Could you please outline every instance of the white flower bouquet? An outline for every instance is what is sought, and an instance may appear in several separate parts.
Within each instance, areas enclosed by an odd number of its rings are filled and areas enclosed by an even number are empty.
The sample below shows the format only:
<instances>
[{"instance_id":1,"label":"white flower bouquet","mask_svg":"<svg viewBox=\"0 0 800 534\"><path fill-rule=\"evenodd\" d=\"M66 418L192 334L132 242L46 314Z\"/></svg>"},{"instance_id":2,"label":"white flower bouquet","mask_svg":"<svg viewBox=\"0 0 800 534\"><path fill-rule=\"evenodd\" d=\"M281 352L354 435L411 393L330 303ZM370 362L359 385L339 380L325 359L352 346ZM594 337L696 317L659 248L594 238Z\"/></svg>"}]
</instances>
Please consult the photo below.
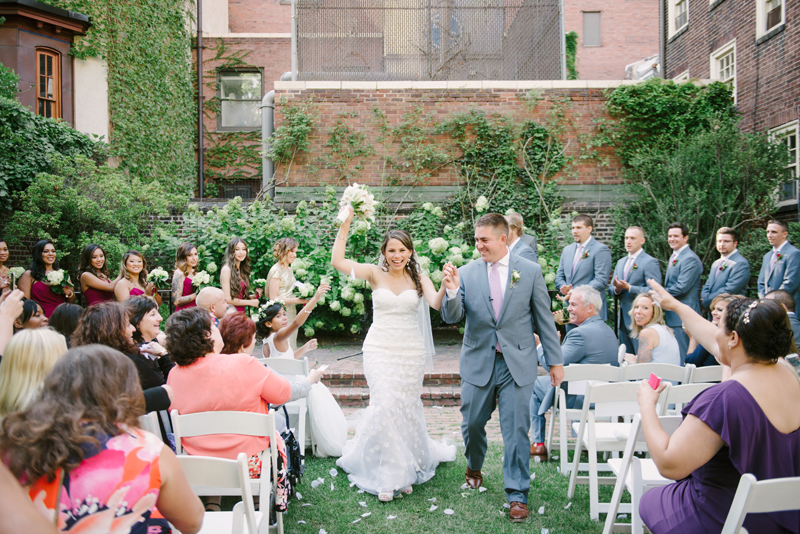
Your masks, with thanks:
<instances>
[{"instance_id":1,"label":"white flower bouquet","mask_svg":"<svg viewBox=\"0 0 800 534\"><path fill-rule=\"evenodd\" d=\"M211 281L211 276L207 272L203 270L195 274L192 281L193 285L194 286L200 289L204 287L209 285Z\"/></svg>"},{"instance_id":2,"label":"white flower bouquet","mask_svg":"<svg viewBox=\"0 0 800 534\"><path fill-rule=\"evenodd\" d=\"M267 283L266 279L260 278L259 279L255 279L253 283L255 287L265 287L266 289Z\"/></svg>"},{"instance_id":3,"label":"white flower bouquet","mask_svg":"<svg viewBox=\"0 0 800 534\"><path fill-rule=\"evenodd\" d=\"M147 280L149 282L153 282L156 286L161 285L168 281L169 276L168 272L159 267L157 267L148 273Z\"/></svg>"},{"instance_id":4,"label":"white flower bouquet","mask_svg":"<svg viewBox=\"0 0 800 534\"><path fill-rule=\"evenodd\" d=\"M355 212L355 216L367 222L368 228L374 220L374 215L376 207L376 203L374 197L365 186L355 183L351 186L347 187L339 203L340 210L337 216L337 221L339 225L347 219L348 215L347 206L352 206Z\"/></svg>"},{"instance_id":5,"label":"white flower bouquet","mask_svg":"<svg viewBox=\"0 0 800 534\"><path fill-rule=\"evenodd\" d=\"M15 281L18 281L19 279L25 271L25 267L11 267L9 270L9 274L13 275Z\"/></svg>"},{"instance_id":6,"label":"white flower bouquet","mask_svg":"<svg viewBox=\"0 0 800 534\"><path fill-rule=\"evenodd\" d=\"M45 278L47 283L50 284L52 291L57 294L63 294L66 287L74 287L67 273L62 269L57 270L52 270L46 274Z\"/></svg>"}]
</instances>

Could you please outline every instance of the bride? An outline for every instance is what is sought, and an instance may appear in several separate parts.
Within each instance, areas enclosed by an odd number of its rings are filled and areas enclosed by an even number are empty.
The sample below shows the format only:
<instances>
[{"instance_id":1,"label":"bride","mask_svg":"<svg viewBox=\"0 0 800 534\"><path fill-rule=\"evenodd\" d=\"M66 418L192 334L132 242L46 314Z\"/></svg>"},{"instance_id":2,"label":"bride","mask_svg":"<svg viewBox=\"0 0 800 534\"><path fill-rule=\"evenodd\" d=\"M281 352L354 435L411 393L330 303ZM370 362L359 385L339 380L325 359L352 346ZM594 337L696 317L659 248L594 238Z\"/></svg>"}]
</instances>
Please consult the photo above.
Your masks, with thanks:
<instances>
[{"instance_id":1,"label":"bride","mask_svg":"<svg viewBox=\"0 0 800 534\"><path fill-rule=\"evenodd\" d=\"M409 234L401 230L388 231L382 244L380 265L361 264L345 258L346 241L353 215L351 207L349 216L339 229L333 248L331 263L338 271L368 281L373 290L374 319L363 345L363 365L370 392L370 403L357 427L354 439L347 442L337 465L349 473L349 479L366 492L377 494L381 501L390 501L400 492L410 495L412 484L420 484L432 478L438 462L455 460L455 446L434 441L428 436L420 397L426 365L426 343L423 339L420 317L429 311L424 302L439 310L445 291L444 283L438 292L429 278L420 273ZM431 337L428 355L433 353Z\"/></svg>"}]
</instances>

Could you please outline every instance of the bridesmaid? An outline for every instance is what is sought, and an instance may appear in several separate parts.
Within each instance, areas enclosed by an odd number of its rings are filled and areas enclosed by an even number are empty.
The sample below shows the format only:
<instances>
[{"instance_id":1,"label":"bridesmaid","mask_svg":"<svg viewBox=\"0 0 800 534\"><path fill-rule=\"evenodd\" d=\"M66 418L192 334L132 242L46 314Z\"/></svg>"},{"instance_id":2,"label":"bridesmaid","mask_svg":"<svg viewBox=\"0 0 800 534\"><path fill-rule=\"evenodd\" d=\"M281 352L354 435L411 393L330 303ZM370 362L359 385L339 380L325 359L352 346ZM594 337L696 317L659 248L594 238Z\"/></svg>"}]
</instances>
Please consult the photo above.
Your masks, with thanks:
<instances>
[{"instance_id":1,"label":"bridesmaid","mask_svg":"<svg viewBox=\"0 0 800 534\"><path fill-rule=\"evenodd\" d=\"M45 239L36 243L33 249L32 261L28 270L23 273L18 283L18 288L23 291L25 297L33 300L40 304L47 319L51 316L57 306L65 302L73 303L76 297L72 287L64 287L63 294L56 294L45 280L48 273L54 270L59 270L59 264L57 259L55 246L51 240Z\"/></svg>"},{"instance_id":2,"label":"bridesmaid","mask_svg":"<svg viewBox=\"0 0 800 534\"><path fill-rule=\"evenodd\" d=\"M172 297L174 306L176 311L197 306L196 305L197 292L193 289L193 281L192 277L197 273L197 267L199 260L199 255L196 247L192 243L185 242L178 247L176 254L175 271L174 269L172 284Z\"/></svg>"},{"instance_id":3,"label":"bridesmaid","mask_svg":"<svg viewBox=\"0 0 800 534\"><path fill-rule=\"evenodd\" d=\"M6 240L0 237L0 295L1 295L12 290L11 278L8 267L6 265L10 255L8 246Z\"/></svg>"},{"instance_id":4,"label":"bridesmaid","mask_svg":"<svg viewBox=\"0 0 800 534\"><path fill-rule=\"evenodd\" d=\"M121 274L111 281L104 250L99 244L89 244L83 249L80 259L79 279L82 292L86 301L87 307L102 302L113 301L115 288L121 279Z\"/></svg>"},{"instance_id":5,"label":"bridesmaid","mask_svg":"<svg viewBox=\"0 0 800 534\"><path fill-rule=\"evenodd\" d=\"M273 256L279 261L271 267L267 277L269 300L282 300L285 304L286 315L290 325L296 316L296 304L306 304L309 300L297 298L292 296L296 280L291 265L296 258L299 244L296 240L290 237L279 239L273 247ZM297 346L296 342L298 330L294 329L288 339L291 349L296 350Z\"/></svg>"},{"instance_id":6,"label":"bridesmaid","mask_svg":"<svg viewBox=\"0 0 800 534\"><path fill-rule=\"evenodd\" d=\"M133 296L145 295L153 297L160 306L162 301L161 297L158 293L156 286L153 282L147 282L147 272L146 261L141 253L135 250L130 250L123 255L120 270L120 279L113 291L118 302L124 302Z\"/></svg>"},{"instance_id":7,"label":"bridesmaid","mask_svg":"<svg viewBox=\"0 0 800 534\"><path fill-rule=\"evenodd\" d=\"M227 245L224 260L224 264L220 271L220 282L227 303L236 307L239 312L245 312L245 306L257 307L259 304L258 300L263 292L259 287L254 295L250 295L250 259L247 245L241 238L233 237Z\"/></svg>"}]
</instances>

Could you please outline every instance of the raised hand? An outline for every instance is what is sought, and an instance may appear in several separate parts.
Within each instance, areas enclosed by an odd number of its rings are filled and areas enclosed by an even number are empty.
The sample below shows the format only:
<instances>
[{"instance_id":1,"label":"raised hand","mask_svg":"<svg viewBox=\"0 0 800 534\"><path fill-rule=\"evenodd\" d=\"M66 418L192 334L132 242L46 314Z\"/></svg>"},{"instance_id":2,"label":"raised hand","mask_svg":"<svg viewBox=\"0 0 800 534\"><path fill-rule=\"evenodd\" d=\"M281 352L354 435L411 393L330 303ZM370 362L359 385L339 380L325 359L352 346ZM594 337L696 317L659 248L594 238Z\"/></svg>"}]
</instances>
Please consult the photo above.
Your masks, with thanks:
<instances>
[{"instance_id":1,"label":"raised hand","mask_svg":"<svg viewBox=\"0 0 800 534\"><path fill-rule=\"evenodd\" d=\"M449 261L443 268L443 282L446 288L446 289L455 290L459 289L460 285L460 275L458 269Z\"/></svg>"},{"instance_id":2,"label":"raised hand","mask_svg":"<svg viewBox=\"0 0 800 534\"><path fill-rule=\"evenodd\" d=\"M314 296L312 300L317 301L330 290L330 285L323 283L318 287Z\"/></svg>"},{"instance_id":3,"label":"raised hand","mask_svg":"<svg viewBox=\"0 0 800 534\"><path fill-rule=\"evenodd\" d=\"M647 281L648 285L652 288L649 292L655 304L659 305L664 310L671 311L675 311L680 303L680 302L667 292L663 286L653 279L648 279Z\"/></svg>"}]
</instances>

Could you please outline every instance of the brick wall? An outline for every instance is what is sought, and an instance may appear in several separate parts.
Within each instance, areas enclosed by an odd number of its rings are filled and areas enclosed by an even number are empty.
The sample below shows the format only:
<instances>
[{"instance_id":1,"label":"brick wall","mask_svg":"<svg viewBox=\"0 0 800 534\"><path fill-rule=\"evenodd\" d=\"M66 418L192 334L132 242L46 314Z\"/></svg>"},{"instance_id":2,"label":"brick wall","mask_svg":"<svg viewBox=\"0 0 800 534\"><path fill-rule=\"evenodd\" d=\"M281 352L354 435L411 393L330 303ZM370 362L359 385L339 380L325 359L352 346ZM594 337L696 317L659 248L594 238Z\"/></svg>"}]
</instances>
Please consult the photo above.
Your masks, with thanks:
<instances>
[{"instance_id":1,"label":"brick wall","mask_svg":"<svg viewBox=\"0 0 800 534\"><path fill-rule=\"evenodd\" d=\"M278 0L228 0L229 29L233 33L289 33L291 22L291 6Z\"/></svg>"},{"instance_id":2,"label":"brick wall","mask_svg":"<svg viewBox=\"0 0 800 534\"><path fill-rule=\"evenodd\" d=\"M546 123L553 98L569 97L567 112L569 125L561 141L568 144L567 154L577 157L580 153L580 135L591 133L593 121L603 116L604 91L623 82L598 83L574 81L553 82L276 82L276 102L283 103L276 106L275 127L279 127L282 121L281 106L311 99L314 103L317 121L310 137L309 155L298 155L293 163L287 186L305 186L323 184L340 185L337 171L320 166L317 158L332 154L327 145L330 131L339 119L353 130L365 133L368 144L378 147L377 138L380 133L372 118L372 109L378 107L386 114L390 127L396 126L405 114L421 108L424 114L433 114L444 119L456 112L463 112L477 108L489 114L501 114L515 121L533 120L542 124ZM601 149L601 155L608 158L609 166L601 167L595 161L578 165L574 174L561 176L564 184L619 184L621 165L612 148ZM363 169L357 173L359 183L381 185L384 171L383 158L378 154L364 159ZM460 178L453 167L447 167L430 178L428 185L441 186L460 185ZM538 90L544 99L531 113L520 99L530 89ZM431 141L449 144L449 139L442 137Z\"/></svg>"},{"instance_id":3,"label":"brick wall","mask_svg":"<svg viewBox=\"0 0 800 534\"><path fill-rule=\"evenodd\" d=\"M800 118L800 30L796 23L800 15L800 6L795 2L783 3L786 10L786 26L783 30L757 45L755 2L746 3L724 0L709 4L708 0L689 0L689 27L667 41L666 77L671 78L687 70L691 78L711 78L710 53L736 38L736 69L737 107L742 114L742 129L763 131Z\"/></svg>"},{"instance_id":4,"label":"brick wall","mask_svg":"<svg viewBox=\"0 0 800 534\"><path fill-rule=\"evenodd\" d=\"M625 65L647 58L659 52L658 13L658 0L566 0L565 5L565 28L567 32L574 31L578 34L577 68L581 80L616 80L625 78ZM583 12L601 12L601 47L583 47Z\"/></svg>"}]
</instances>

